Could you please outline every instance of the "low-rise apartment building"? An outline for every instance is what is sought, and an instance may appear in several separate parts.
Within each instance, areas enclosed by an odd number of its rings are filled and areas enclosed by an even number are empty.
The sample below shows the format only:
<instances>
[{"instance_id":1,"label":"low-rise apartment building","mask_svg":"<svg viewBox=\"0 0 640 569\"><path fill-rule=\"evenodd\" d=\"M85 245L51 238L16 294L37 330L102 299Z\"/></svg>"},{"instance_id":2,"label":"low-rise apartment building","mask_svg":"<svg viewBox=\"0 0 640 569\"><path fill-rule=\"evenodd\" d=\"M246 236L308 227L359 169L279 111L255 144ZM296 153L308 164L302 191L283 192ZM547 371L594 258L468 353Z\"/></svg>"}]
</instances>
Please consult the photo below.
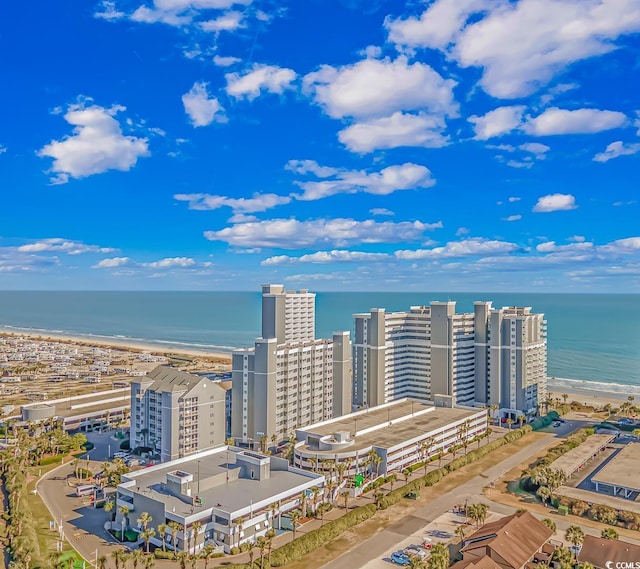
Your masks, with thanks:
<instances>
[{"instance_id":1,"label":"low-rise apartment building","mask_svg":"<svg viewBox=\"0 0 640 569\"><path fill-rule=\"evenodd\" d=\"M169 549L183 551L190 547L191 552L198 552L207 544L222 547L226 553L246 542L254 542L272 528L280 528L283 514L299 507L313 488L324 488L324 476L290 467L287 460L235 447L224 446L219 448L124 475L117 489L117 508L116 527L130 527L138 531L142 530L135 522L143 511L152 516L152 527L173 522L181 524L174 543L170 527L166 531L165 542ZM150 541L158 547L162 544L162 537L157 533ZM127 508L126 516L120 508Z\"/></svg>"},{"instance_id":2,"label":"low-rise apartment building","mask_svg":"<svg viewBox=\"0 0 640 569\"><path fill-rule=\"evenodd\" d=\"M226 391L218 384L204 377L194 375L163 365L157 367L142 379L131 381L131 427L130 438L132 447L149 447L160 456L161 461L169 461L225 444L225 405Z\"/></svg>"}]
</instances>

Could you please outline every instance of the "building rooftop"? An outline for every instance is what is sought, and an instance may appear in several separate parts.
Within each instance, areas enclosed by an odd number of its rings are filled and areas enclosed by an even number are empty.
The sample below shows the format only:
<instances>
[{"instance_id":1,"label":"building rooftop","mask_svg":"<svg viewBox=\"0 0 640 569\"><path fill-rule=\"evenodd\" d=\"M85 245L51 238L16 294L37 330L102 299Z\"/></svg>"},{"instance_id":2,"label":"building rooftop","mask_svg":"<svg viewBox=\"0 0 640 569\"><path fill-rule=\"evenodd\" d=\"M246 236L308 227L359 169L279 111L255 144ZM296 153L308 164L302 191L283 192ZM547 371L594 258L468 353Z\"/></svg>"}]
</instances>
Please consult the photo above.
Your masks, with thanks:
<instances>
[{"instance_id":1,"label":"building rooftop","mask_svg":"<svg viewBox=\"0 0 640 569\"><path fill-rule=\"evenodd\" d=\"M130 387L126 388L97 392L92 394L52 400L23 405L22 409L28 409L41 408L44 406L55 406L55 416L66 418L79 416L109 409L118 410L124 407L129 407L131 402L130 395Z\"/></svg>"},{"instance_id":2,"label":"building rooftop","mask_svg":"<svg viewBox=\"0 0 640 569\"><path fill-rule=\"evenodd\" d=\"M619 562L637 562L640 558L640 546L618 540L607 540L589 535L585 535L583 543L577 559L580 563L588 562L598 569L606 569L608 562L610 566L614 566Z\"/></svg>"},{"instance_id":3,"label":"building rooftop","mask_svg":"<svg viewBox=\"0 0 640 569\"><path fill-rule=\"evenodd\" d=\"M421 433L428 433L449 426L452 422L463 421L486 410L464 407L439 407L408 399L404 399L305 427L297 430L322 437L345 432L349 432L349 438L355 442L347 448L351 451L369 448L373 446L389 448L413 438ZM320 453L335 454L336 451L318 451L314 448L303 446L303 450L310 450Z\"/></svg>"},{"instance_id":4,"label":"building rooftop","mask_svg":"<svg viewBox=\"0 0 640 569\"><path fill-rule=\"evenodd\" d=\"M144 382L152 381L153 382L149 388L154 391L165 392L177 392L188 391L200 383L204 379L200 376L197 376L177 369L169 366L160 365L155 368L144 377Z\"/></svg>"},{"instance_id":5,"label":"building rooftop","mask_svg":"<svg viewBox=\"0 0 640 569\"><path fill-rule=\"evenodd\" d=\"M323 476L294 469L288 470L286 460L232 447L221 447L182 459L128 474L122 479L134 481L129 489L134 490L144 496L164 502L166 510L186 517L193 513L191 503L174 496L167 491L164 484L169 473L175 476L178 471L183 478L192 475L191 488L191 496L202 498L202 504L195 507L195 511L212 507L230 514L252 505L257 508L265 507L261 502L272 500L275 495L296 489L316 479L320 483L324 480ZM270 462L271 471L268 478L262 480L238 477L240 466L238 459L243 457Z\"/></svg>"},{"instance_id":6,"label":"building rooftop","mask_svg":"<svg viewBox=\"0 0 640 569\"><path fill-rule=\"evenodd\" d=\"M613 457L609 461L598 473L592 476L592 481L640 491L640 443L628 443L624 448Z\"/></svg>"},{"instance_id":7,"label":"building rooftop","mask_svg":"<svg viewBox=\"0 0 640 569\"><path fill-rule=\"evenodd\" d=\"M552 468L563 471L568 478L615 438L615 435L607 434L594 434L586 439L583 443L561 456L553 462Z\"/></svg>"},{"instance_id":8,"label":"building rooftop","mask_svg":"<svg viewBox=\"0 0 640 569\"><path fill-rule=\"evenodd\" d=\"M552 535L554 532L527 511L519 515L515 514L485 525L464 540L464 546L460 551L464 554L482 547L486 554L490 550L505 561L505 565L514 569L518 569L524 566Z\"/></svg>"}]
</instances>

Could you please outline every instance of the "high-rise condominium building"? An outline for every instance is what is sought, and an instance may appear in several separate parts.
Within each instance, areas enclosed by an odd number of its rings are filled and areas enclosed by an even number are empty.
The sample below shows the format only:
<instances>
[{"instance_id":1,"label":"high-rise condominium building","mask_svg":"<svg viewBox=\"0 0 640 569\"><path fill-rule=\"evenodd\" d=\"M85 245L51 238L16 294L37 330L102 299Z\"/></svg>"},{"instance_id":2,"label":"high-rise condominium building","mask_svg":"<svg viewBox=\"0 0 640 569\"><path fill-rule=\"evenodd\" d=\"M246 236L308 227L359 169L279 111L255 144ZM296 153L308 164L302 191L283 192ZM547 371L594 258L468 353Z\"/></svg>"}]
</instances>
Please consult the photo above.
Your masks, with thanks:
<instances>
[{"instance_id":1,"label":"high-rise condominium building","mask_svg":"<svg viewBox=\"0 0 640 569\"><path fill-rule=\"evenodd\" d=\"M256 340L253 348L234 350L232 358L232 436L238 441L255 444L266 439L269 445L289 437L298 427L339 416L351 411L351 344L348 332L335 333L332 339L315 339L315 294L305 291L286 291L282 285L263 285L262 290L262 337Z\"/></svg>"},{"instance_id":2,"label":"high-rise condominium building","mask_svg":"<svg viewBox=\"0 0 640 569\"><path fill-rule=\"evenodd\" d=\"M542 314L532 314L530 308L510 308L493 309L490 302L476 302L473 313L455 313L455 301L431 302L429 306L411 307L409 311L388 313L383 309L373 309L368 313L355 315L355 337L353 346L354 404L360 407L372 407L404 397L431 400L437 395L451 395L458 405L497 405L504 413L533 412L546 396L546 324Z\"/></svg>"},{"instance_id":3,"label":"high-rise condominium building","mask_svg":"<svg viewBox=\"0 0 640 569\"><path fill-rule=\"evenodd\" d=\"M475 402L490 407L496 405L501 409L509 409L530 413L545 401L547 394L547 324L542 313L532 313L530 307L506 307L494 310L489 302L475 302L474 306L475 318L475 347L476 361Z\"/></svg>"},{"instance_id":4,"label":"high-rise condominium building","mask_svg":"<svg viewBox=\"0 0 640 569\"><path fill-rule=\"evenodd\" d=\"M225 403L226 391L217 383L206 378L190 374L168 366L158 366L145 377L131 383L131 427L130 438L132 448L141 446L152 448L159 454L163 462L180 458L224 444L225 440Z\"/></svg>"}]
</instances>

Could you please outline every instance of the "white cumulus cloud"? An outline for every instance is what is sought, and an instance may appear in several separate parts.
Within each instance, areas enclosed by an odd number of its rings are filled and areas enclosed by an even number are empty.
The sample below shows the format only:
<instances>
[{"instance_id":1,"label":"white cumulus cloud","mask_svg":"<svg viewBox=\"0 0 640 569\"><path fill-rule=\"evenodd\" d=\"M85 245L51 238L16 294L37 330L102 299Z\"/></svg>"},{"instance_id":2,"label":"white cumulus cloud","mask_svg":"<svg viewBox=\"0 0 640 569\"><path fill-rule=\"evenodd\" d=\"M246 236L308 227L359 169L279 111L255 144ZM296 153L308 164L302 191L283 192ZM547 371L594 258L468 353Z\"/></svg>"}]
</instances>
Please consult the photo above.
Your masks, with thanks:
<instances>
[{"instance_id":1,"label":"white cumulus cloud","mask_svg":"<svg viewBox=\"0 0 640 569\"><path fill-rule=\"evenodd\" d=\"M449 258L475 256L488 255L505 254L521 249L518 245L514 243L496 240L492 240L481 238L470 238L459 241L448 242L444 246L436 247L429 249L407 250L399 250L395 252L395 256L400 259L407 260L413 260L435 258Z\"/></svg>"},{"instance_id":2,"label":"white cumulus cloud","mask_svg":"<svg viewBox=\"0 0 640 569\"><path fill-rule=\"evenodd\" d=\"M578 207L575 201L575 197L570 194L564 194L556 193L554 194L546 195L539 198L532 210L534 212L541 212L545 213L550 212L572 210Z\"/></svg>"},{"instance_id":3,"label":"white cumulus cloud","mask_svg":"<svg viewBox=\"0 0 640 569\"><path fill-rule=\"evenodd\" d=\"M226 74L227 85L226 90L229 95L237 99L245 98L252 100L259 96L262 92L266 92L276 94L281 94L287 89L293 88L293 83L298 75L292 69L269 65L265 65L256 63L247 71L243 73L230 73Z\"/></svg>"},{"instance_id":4,"label":"white cumulus cloud","mask_svg":"<svg viewBox=\"0 0 640 569\"><path fill-rule=\"evenodd\" d=\"M158 269L188 268L196 265L196 261L192 258L186 257L174 257L170 258L166 258L153 262L141 263L141 266L149 268Z\"/></svg>"},{"instance_id":5,"label":"white cumulus cloud","mask_svg":"<svg viewBox=\"0 0 640 569\"><path fill-rule=\"evenodd\" d=\"M213 58L213 62L216 66L221 67L228 67L240 62L241 60L240 58L232 56L225 56L215 55Z\"/></svg>"},{"instance_id":6,"label":"white cumulus cloud","mask_svg":"<svg viewBox=\"0 0 640 569\"><path fill-rule=\"evenodd\" d=\"M445 121L443 115L420 113L416 114L404 113L398 111L387 117L375 118L356 123L340 131L338 135L339 139L351 152L368 153L378 149L384 149L409 146L436 148L444 146L448 143L448 138L442 134L445 128Z\"/></svg>"},{"instance_id":7,"label":"white cumulus cloud","mask_svg":"<svg viewBox=\"0 0 640 569\"><path fill-rule=\"evenodd\" d=\"M117 251L117 249L108 247L103 247L96 245L91 245L78 241L70 240L62 238L48 238L18 246L17 250L21 252L35 253L48 252L62 252L70 255L74 255L86 253L111 253Z\"/></svg>"},{"instance_id":8,"label":"white cumulus cloud","mask_svg":"<svg viewBox=\"0 0 640 569\"><path fill-rule=\"evenodd\" d=\"M313 253L303 255L298 257L292 256L282 255L270 257L261 262L263 266L303 263L339 263L362 262L373 262L387 260L390 255L383 253L361 252L357 251L339 250L332 250L328 251L320 251Z\"/></svg>"},{"instance_id":9,"label":"white cumulus cloud","mask_svg":"<svg viewBox=\"0 0 640 569\"><path fill-rule=\"evenodd\" d=\"M63 118L73 127L73 133L60 140L53 140L38 152L38 156L54 158L50 171L55 174L52 178L52 183L66 183L70 177L81 178L111 170L127 171L137 163L138 158L150 155L147 139L124 135L119 122L114 116L118 113L124 111L125 107L117 105L107 108L96 105L86 106L84 101L69 106Z\"/></svg>"},{"instance_id":10,"label":"white cumulus cloud","mask_svg":"<svg viewBox=\"0 0 640 569\"><path fill-rule=\"evenodd\" d=\"M609 144L604 151L595 155L593 159L594 161L603 163L615 158L617 158L621 156L632 155L640 152L640 143L625 143L621 141L616 141Z\"/></svg>"},{"instance_id":11,"label":"white cumulus cloud","mask_svg":"<svg viewBox=\"0 0 640 569\"><path fill-rule=\"evenodd\" d=\"M629 122L628 117L621 112L588 108L570 110L553 107L545 110L540 116L529 118L523 126L524 131L534 135L540 136L570 134L590 134L627 126Z\"/></svg>"},{"instance_id":12,"label":"white cumulus cloud","mask_svg":"<svg viewBox=\"0 0 640 569\"><path fill-rule=\"evenodd\" d=\"M353 117L364 118L389 116L398 111L425 110L442 115L457 116L458 105L455 101L453 91L456 82L451 79L445 79L429 65L420 62L410 63L405 57L401 56L393 61L387 58L381 60L367 59L338 68L326 65L304 77L304 91L312 96L316 103L320 105L328 115L334 118Z\"/></svg>"},{"instance_id":13,"label":"white cumulus cloud","mask_svg":"<svg viewBox=\"0 0 640 569\"><path fill-rule=\"evenodd\" d=\"M223 31L232 32L245 27L244 16L242 12L231 10L224 13L217 18L204 21L199 23L200 28L205 31L218 33Z\"/></svg>"},{"instance_id":14,"label":"white cumulus cloud","mask_svg":"<svg viewBox=\"0 0 640 569\"><path fill-rule=\"evenodd\" d=\"M616 41L622 36L640 31L640 7L636 0L435 0L419 16L386 21L389 39L404 48L426 47L440 50L463 67L479 67L484 71L479 85L493 97L508 99L530 95L548 83L572 63L607 53L617 48Z\"/></svg>"},{"instance_id":15,"label":"white cumulus cloud","mask_svg":"<svg viewBox=\"0 0 640 569\"><path fill-rule=\"evenodd\" d=\"M132 260L128 257L116 257L112 258L103 259L96 264L91 268L100 269L105 268L107 269L123 267L131 264Z\"/></svg>"},{"instance_id":16,"label":"white cumulus cloud","mask_svg":"<svg viewBox=\"0 0 640 569\"><path fill-rule=\"evenodd\" d=\"M474 115L469 117L468 121L474 124L475 138L479 140L484 140L510 133L521 125L525 106L518 105L516 106L505 106L497 108L481 116Z\"/></svg>"},{"instance_id":17,"label":"white cumulus cloud","mask_svg":"<svg viewBox=\"0 0 640 569\"><path fill-rule=\"evenodd\" d=\"M189 209L194 210L215 210L224 207L228 207L232 209L234 213L247 213L262 212L277 206L289 203L292 199L288 196L281 196L271 193L264 194L256 193L250 198L233 198L225 196L198 193L192 194L175 194L174 197L177 201L188 202Z\"/></svg>"},{"instance_id":18,"label":"white cumulus cloud","mask_svg":"<svg viewBox=\"0 0 640 569\"><path fill-rule=\"evenodd\" d=\"M208 240L225 242L233 246L249 248L254 247L273 247L285 249L294 249L319 245L331 245L343 247L351 243L387 243L417 241L421 240L425 232L442 227L440 222L429 224L418 221L410 222L377 222L373 220L360 221L349 218L319 219L302 221L292 218L290 219L274 219L236 224L217 231L207 231L203 234Z\"/></svg>"},{"instance_id":19,"label":"white cumulus cloud","mask_svg":"<svg viewBox=\"0 0 640 569\"><path fill-rule=\"evenodd\" d=\"M196 127L206 126L215 121L220 122L226 121L224 110L217 98L209 95L208 88L208 84L204 82L195 82L190 91L182 96L182 100L185 111L190 118L193 126Z\"/></svg>"},{"instance_id":20,"label":"white cumulus cloud","mask_svg":"<svg viewBox=\"0 0 640 569\"><path fill-rule=\"evenodd\" d=\"M393 165L376 172L337 170L331 179L325 178L318 181L297 181L296 183L304 192L294 197L300 200L311 201L342 193L356 193L361 192L379 195L387 195L397 191L431 187L436 183L431 174L430 170L424 166L411 163L407 163L400 165Z\"/></svg>"}]
</instances>

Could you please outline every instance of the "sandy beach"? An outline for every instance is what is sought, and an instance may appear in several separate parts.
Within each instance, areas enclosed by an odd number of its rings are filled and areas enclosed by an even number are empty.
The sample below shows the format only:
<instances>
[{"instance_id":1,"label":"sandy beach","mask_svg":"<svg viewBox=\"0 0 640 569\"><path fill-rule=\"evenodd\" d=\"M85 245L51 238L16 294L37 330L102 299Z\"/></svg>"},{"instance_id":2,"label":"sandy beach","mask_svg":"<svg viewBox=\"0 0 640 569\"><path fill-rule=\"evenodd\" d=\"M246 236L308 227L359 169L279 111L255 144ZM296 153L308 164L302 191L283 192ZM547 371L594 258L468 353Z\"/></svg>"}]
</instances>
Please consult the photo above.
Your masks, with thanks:
<instances>
[{"instance_id":1,"label":"sandy beach","mask_svg":"<svg viewBox=\"0 0 640 569\"><path fill-rule=\"evenodd\" d=\"M627 402L630 395L635 397L634 403L640 405L640 398L632 388L636 386L629 386L629 392L606 391L602 389L591 389L585 388L567 387L556 385L549 385L548 390L549 397L553 399L558 398L563 401L563 394L568 395L567 402L570 403L576 401L582 404L596 406L602 406L609 404L615 407L619 407L622 403Z\"/></svg>"},{"instance_id":2,"label":"sandy beach","mask_svg":"<svg viewBox=\"0 0 640 569\"><path fill-rule=\"evenodd\" d=\"M151 344L140 343L126 339L105 339L82 336L76 336L57 334L43 334L24 332L3 331L0 331L0 336L13 337L28 338L35 341L51 341L81 345L93 347L98 347L120 349L127 349L133 351L148 352L152 354L185 356L197 359L205 359L214 363L225 364L231 364L231 354L229 353L207 351L205 350L184 349L169 347L163 347Z\"/></svg>"}]
</instances>

